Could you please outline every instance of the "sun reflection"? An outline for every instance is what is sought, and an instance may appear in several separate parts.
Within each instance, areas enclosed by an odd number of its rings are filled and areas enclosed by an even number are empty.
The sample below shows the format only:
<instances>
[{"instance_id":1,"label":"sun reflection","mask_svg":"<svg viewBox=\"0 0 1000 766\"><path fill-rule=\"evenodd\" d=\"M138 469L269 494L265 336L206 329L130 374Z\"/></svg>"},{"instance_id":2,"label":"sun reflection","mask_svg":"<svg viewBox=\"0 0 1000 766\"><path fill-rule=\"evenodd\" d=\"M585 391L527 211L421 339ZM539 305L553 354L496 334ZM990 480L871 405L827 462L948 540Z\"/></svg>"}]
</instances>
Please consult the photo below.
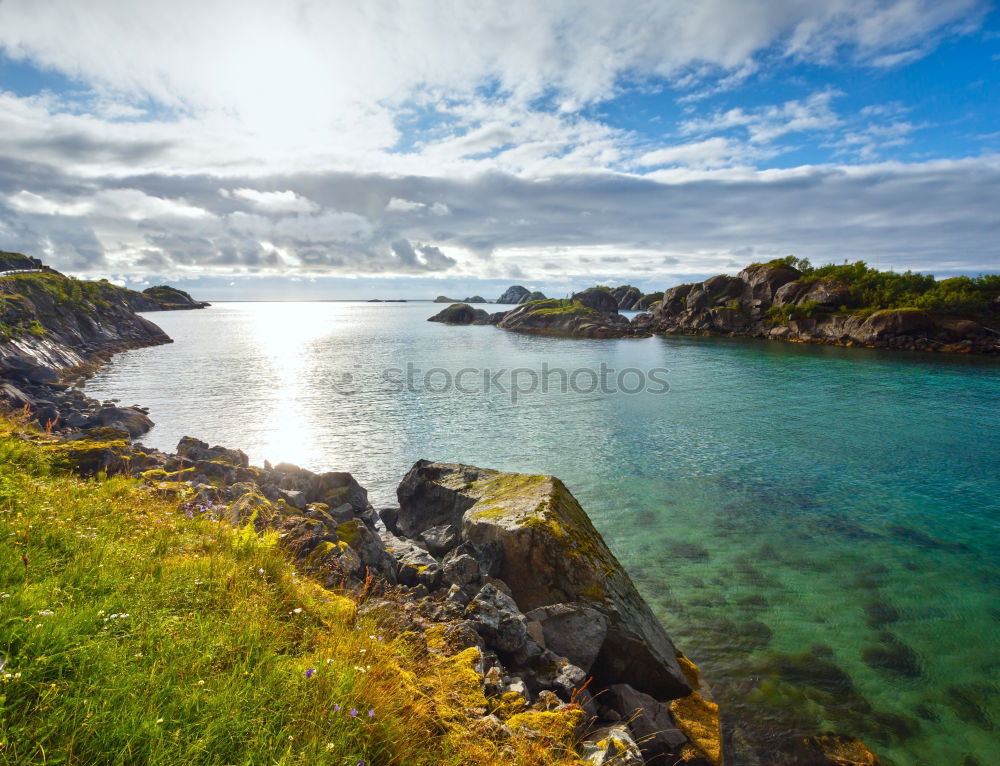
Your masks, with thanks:
<instances>
[{"instance_id":1,"label":"sun reflection","mask_svg":"<svg viewBox=\"0 0 1000 766\"><path fill-rule=\"evenodd\" d=\"M318 340L343 330L348 325L343 311L330 311L330 304L314 303L284 303L271 305L256 305L251 315L253 319L253 338L263 362L269 391L261 407L263 452L265 457L306 466L316 462L320 434L317 421L308 415L316 404L310 402L309 392L316 389L309 385L308 377L315 368L313 358Z\"/></svg>"}]
</instances>

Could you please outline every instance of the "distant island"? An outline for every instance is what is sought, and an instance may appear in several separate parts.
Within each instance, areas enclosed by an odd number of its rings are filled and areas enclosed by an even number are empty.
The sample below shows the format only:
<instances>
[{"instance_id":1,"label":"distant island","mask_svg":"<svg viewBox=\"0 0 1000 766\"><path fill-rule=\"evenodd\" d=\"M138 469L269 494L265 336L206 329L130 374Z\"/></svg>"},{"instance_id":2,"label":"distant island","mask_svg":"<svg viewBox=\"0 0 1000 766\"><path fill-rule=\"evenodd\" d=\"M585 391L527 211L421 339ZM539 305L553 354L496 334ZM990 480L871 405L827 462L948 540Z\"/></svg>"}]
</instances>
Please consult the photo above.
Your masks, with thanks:
<instances>
[{"instance_id":1,"label":"distant island","mask_svg":"<svg viewBox=\"0 0 1000 766\"><path fill-rule=\"evenodd\" d=\"M1000 354L1000 275L994 274L936 280L933 276L910 272L881 272L861 262L814 267L808 260L791 257L749 265L736 276L718 275L702 282L675 286L661 293L643 295L635 286L591 287L564 299L534 298L523 286L511 286L497 302L516 302L517 309L492 313L456 303L428 320L449 324L493 325L512 331L554 336L596 338L647 337L652 334L726 335L834 345L968 353ZM628 319L618 312L631 308L644 311Z\"/></svg>"},{"instance_id":2,"label":"distant island","mask_svg":"<svg viewBox=\"0 0 1000 766\"><path fill-rule=\"evenodd\" d=\"M438 296L434 299L433 303L489 303L486 299L481 296L476 295L471 297L466 298L463 300L454 299L443 296Z\"/></svg>"}]
</instances>

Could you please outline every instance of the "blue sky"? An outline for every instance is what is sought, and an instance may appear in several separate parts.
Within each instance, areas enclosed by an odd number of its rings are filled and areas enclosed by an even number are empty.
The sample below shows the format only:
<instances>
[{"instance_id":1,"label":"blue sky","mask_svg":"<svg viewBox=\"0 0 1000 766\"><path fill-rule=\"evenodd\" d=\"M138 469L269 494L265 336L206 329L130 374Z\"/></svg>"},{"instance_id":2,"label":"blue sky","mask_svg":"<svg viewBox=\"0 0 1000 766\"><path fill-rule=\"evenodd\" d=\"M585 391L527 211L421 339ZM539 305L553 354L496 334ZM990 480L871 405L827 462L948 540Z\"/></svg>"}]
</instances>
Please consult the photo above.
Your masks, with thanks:
<instances>
[{"instance_id":1,"label":"blue sky","mask_svg":"<svg viewBox=\"0 0 1000 766\"><path fill-rule=\"evenodd\" d=\"M791 252L820 262L862 258L883 268L914 269L943 275L1000 271L1000 10L980 0L742 0L509 3L412 2L161 2L5 0L0 6L0 248L36 254L67 272L135 284L171 280L208 297L459 297L516 282L557 294L592 283L631 283L651 291Z\"/></svg>"}]
</instances>

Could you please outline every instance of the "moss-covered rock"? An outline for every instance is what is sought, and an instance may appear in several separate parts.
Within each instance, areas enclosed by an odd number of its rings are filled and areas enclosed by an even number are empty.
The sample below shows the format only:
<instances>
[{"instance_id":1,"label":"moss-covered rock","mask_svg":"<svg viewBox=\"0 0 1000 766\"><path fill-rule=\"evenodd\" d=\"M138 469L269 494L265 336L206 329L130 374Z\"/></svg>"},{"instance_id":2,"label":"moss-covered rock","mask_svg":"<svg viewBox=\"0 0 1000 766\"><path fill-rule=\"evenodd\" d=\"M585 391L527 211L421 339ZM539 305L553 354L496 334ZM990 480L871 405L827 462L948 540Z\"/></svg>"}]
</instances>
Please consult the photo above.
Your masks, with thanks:
<instances>
[{"instance_id":1,"label":"moss-covered rock","mask_svg":"<svg viewBox=\"0 0 1000 766\"><path fill-rule=\"evenodd\" d=\"M400 508L396 523L405 536L417 537L424 529L449 523L460 529L462 539L477 545L499 544L504 552L499 577L508 585L520 610L526 611L553 604L580 603L592 606L608 618L608 631L590 671L600 684L626 683L661 700L690 695L691 687L678 665L674 645L577 501L561 481L551 476L512 474L467 466L419 461L409 472L398 489Z\"/></svg>"},{"instance_id":2,"label":"moss-covered rock","mask_svg":"<svg viewBox=\"0 0 1000 766\"><path fill-rule=\"evenodd\" d=\"M481 309L475 309L465 303L454 303L429 319L427 321L458 325L484 325L489 323L489 314Z\"/></svg>"}]
</instances>

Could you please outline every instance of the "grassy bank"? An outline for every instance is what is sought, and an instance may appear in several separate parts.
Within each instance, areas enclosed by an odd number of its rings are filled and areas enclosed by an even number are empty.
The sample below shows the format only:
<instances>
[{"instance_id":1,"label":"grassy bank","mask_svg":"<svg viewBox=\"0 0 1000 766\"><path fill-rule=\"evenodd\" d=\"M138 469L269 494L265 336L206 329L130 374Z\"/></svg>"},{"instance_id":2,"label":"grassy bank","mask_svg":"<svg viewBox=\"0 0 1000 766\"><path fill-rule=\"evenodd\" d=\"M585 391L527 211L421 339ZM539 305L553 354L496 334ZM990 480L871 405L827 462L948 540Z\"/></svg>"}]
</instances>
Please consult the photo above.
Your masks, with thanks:
<instances>
[{"instance_id":1,"label":"grassy bank","mask_svg":"<svg viewBox=\"0 0 1000 766\"><path fill-rule=\"evenodd\" d=\"M51 448L19 438L24 426L0 418L0 597L0 762L8 764L359 764L578 763L571 748L574 713L519 713L517 702L484 699L473 665L479 650L469 649L454 655L429 650L424 636L390 634L372 618L357 616L361 596L329 591L297 572L274 538L232 528L197 509L186 510L179 498L159 495L128 478L85 480L53 464ZM480 716L486 709L506 720L513 737ZM552 736L532 735L522 723Z\"/></svg>"}]
</instances>

